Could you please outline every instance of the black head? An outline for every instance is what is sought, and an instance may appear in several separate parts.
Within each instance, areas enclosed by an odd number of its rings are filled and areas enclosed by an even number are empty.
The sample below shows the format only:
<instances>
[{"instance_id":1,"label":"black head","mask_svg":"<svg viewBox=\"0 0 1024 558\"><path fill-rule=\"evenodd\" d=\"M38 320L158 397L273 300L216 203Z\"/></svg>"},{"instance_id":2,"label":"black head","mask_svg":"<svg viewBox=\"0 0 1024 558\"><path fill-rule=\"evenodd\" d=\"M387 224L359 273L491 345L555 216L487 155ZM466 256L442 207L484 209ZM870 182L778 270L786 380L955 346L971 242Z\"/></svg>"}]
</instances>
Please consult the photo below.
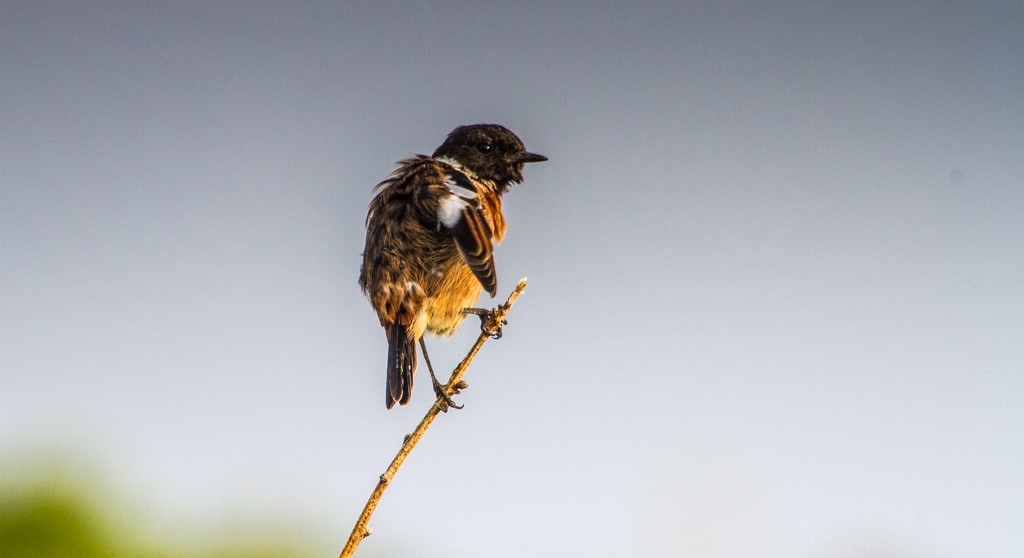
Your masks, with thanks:
<instances>
[{"instance_id":1,"label":"black head","mask_svg":"<svg viewBox=\"0 0 1024 558\"><path fill-rule=\"evenodd\" d=\"M525 163L546 161L548 157L527 152L523 143L516 135L503 126L492 124L479 124L458 127L451 132L443 144L435 150L432 157L445 157L455 161L481 178L494 182L499 192L503 192L512 183L520 183L523 179L522 171Z\"/></svg>"}]
</instances>

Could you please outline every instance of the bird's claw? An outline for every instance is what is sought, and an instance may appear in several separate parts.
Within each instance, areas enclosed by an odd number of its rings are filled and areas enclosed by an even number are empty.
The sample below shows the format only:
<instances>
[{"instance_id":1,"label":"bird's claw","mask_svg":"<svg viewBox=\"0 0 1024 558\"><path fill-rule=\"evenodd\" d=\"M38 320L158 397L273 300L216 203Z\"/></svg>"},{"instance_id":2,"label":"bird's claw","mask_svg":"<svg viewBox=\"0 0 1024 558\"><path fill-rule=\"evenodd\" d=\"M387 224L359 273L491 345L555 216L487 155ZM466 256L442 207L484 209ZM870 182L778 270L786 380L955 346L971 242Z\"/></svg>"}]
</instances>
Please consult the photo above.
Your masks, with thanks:
<instances>
[{"instance_id":1,"label":"bird's claw","mask_svg":"<svg viewBox=\"0 0 1024 558\"><path fill-rule=\"evenodd\" d=\"M434 391L439 400L435 402L441 412L447 412L448 408L461 409L465 406L456 404L448 393L449 386L442 384L435 379L437 378L432 378ZM458 395L464 389L469 385L464 381L460 381L451 388L451 395Z\"/></svg>"},{"instance_id":2,"label":"bird's claw","mask_svg":"<svg viewBox=\"0 0 1024 558\"><path fill-rule=\"evenodd\" d=\"M496 319L495 310L490 310L478 308L467 308L462 310L463 313L477 315L481 320L480 331L495 340L502 338L502 326L507 325L507 320L501 318L500 322Z\"/></svg>"}]
</instances>

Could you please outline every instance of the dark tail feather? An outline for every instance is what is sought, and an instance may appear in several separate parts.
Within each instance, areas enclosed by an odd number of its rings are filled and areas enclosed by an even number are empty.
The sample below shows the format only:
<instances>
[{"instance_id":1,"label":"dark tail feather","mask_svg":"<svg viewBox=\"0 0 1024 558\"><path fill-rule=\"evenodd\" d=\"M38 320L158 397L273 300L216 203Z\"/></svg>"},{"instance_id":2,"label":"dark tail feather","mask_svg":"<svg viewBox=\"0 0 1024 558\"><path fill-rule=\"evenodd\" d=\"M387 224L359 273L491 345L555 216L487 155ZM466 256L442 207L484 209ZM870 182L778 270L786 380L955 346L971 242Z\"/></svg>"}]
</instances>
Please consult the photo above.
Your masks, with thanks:
<instances>
[{"instance_id":1,"label":"dark tail feather","mask_svg":"<svg viewBox=\"0 0 1024 558\"><path fill-rule=\"evenodd\" d=\"M398 324L391 324L388 337L389 346L387 368L386 405L388 409L392 408L396 402L405 406L410 401L413 387L413 374L416 368L417 360L415 341L408 336L406 326Z\"/></svg>"}]
</instances>

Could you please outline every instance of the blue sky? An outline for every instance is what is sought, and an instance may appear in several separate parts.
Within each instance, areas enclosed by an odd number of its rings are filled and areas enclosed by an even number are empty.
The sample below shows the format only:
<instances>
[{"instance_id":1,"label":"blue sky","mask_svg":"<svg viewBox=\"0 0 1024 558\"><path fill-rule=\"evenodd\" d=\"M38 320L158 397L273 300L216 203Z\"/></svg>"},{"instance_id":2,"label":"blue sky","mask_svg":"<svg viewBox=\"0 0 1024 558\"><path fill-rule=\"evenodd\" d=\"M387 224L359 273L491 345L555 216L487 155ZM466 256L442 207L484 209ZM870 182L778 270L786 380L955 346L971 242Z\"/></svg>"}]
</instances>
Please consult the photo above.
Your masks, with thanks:
<instances>
[{"instance_id":1,"label":"blue sky","mask_svg":"<svg viewBox=\"0 0 1024 558\"><path fill-rule=\"evenodd\" d=\"M505 197L509 234L496 253L501 298L525 275L531 280L501 341L488 344L469 374L464 410L441 417L399 474L374 517L367 553L410 556L635 555L666 556L1010 556L1024 552L1024 448L1024 373L1024 9L1015 3L801 4L392 3L6 3L0 9L0 260L0 449L9 464L52 451L67 452L74 467L95 467L182 529L213 529L239 515L289 519L315 534L320 555L339 550L374 482L431 401L422 377L410 408L383 410L385 339L356 282L370 189L403 157L433 150L454 125L481 122L503 123L551 161L526 169L526 181ZM471 344L473 326L448 341L430 341L433 363L449 369Z\"/></svg>"}]
</instances>

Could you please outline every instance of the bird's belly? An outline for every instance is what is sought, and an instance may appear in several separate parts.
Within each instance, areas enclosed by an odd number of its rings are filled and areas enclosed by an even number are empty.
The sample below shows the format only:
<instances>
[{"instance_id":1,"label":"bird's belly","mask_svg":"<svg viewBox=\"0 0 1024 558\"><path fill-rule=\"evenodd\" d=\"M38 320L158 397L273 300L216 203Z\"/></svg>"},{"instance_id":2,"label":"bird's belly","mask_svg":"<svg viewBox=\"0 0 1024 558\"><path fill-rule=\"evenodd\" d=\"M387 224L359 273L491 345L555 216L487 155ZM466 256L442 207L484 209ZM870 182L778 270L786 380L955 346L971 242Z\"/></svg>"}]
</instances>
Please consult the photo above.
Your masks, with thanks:
<instances>
[{"instance_id":1,"label":"bird's belly","mask_svg":"<svg viewBox=\"0 0 1024 558\"><path fill-rule=\"evenodd\" d=\"M455 268L444 274L434 283L428 291L427 310L427 330L437 335L452 335L457 331L466 315L462 313L463 309L473 307L477 301L482 290L480 283L468 268L463 265Z\"/></svg>"}]
</instances>

